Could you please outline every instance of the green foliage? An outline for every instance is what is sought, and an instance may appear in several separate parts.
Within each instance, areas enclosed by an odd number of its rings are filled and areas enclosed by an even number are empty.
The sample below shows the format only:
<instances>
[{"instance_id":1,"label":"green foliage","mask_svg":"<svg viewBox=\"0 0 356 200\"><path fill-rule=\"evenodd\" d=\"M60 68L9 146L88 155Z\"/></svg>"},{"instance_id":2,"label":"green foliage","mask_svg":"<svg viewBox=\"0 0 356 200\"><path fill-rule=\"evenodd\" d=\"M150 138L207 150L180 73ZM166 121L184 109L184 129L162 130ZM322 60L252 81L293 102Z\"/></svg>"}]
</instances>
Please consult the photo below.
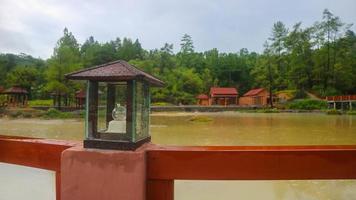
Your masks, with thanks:
<instances>
[{"instance_id":1,"label":"green foliage","mask_svg":"<svg viewBox=\"0 0 356 200\"><path fill-rule=\"evenodd\" d=\"M36 83L39 79L38 78L39 74L37 69L32 67L21 66L17 66L17 67L8 73L6 78L6 82L10 85L16 85L27 89L31 97L31 86L34 85L39 85Z\"/></svg>"},{"instance_id":2,"label":"green foliage","mask_svg":"<svg viewBox=\"0 0 356 200\"><path fill-rule=\"evenodd\" d=\"M30 107L33 106L51 106L53 105L53 101L52 99L48 99L44 100L39 99L37 100L32 100L28 101L28 103Z\"/></svg>"},{"instance_id":3,"label":"green foliage","mask_svg":"<svg viewBox=\"0 0 356 200\"><path fill-rule=\"evenodd\" d=\"M190 104L195 102L195 96L201 93L207 94L211 86L230 87L236 87L241 95L255 87L263 87L274 92L282 90L294 90L296 98L306 98L305 91L311 91L321 97L329 95L350 94L356 94L356 34L350 30L351 25L346 24L338 17L333 15L329 10L324 10L321 21L315 22L313 26L306 27L300 22L289 28L282 22L278 21L273 24L270 37L266 40L264 52L260 54L243 49L235 53L227 53L219 52L216 48L202 52L195 52L194 43L190 35L184 34L181 40L179 53L174 53L173 44L165 43L160 49L144 50L138 39L119 38L103 43L97 41L91 36L80 46L73 34L64 28L63 36L58 40L51 58L45 61L26 55L0 54L0 86L9 87L15 84L21 85L31 91L31 99L49 99L52 94L56 95L57 106L69 98L73 98L74 92L83 87L83 84L67 80L64 76L65 74L85 67L89 67L120 59L128 61L139 68L165 81L167 87L152 89L152 102L168 102L174 104Z\"/></svg>"},{"instance_id":4,"label":"green foliage","mask_svg":"<svg viewBox=\"0 0 356 200\"><path fill-rule=\"evenodd\" d=\"M52 108L48 109L48 110L45 114L44 113L42 117L44 117L46 119L65 119L72 118L74 117L73 113L67 112L62 112L56 109Z\"/></svg>"},{"instance_id":5,"label":"green foliage","mask_svg":"<svg viewBox=\"0 0 356 200\"><path fill-rule=\"evenodd\" d=\"M356 115L356 111L354 110L350 111L348 111L347 114L350 115Z\"/></svg>"},{"instance_id":6,"label":"green foliage","mask_svg":"<svg viewBox=\"0 0 356 200\"><path fill-rule=\"evenodd\" d=\"M259 109L255 111L258 113L280 113L280 111L278 109L274 108L272 109Z\"/></svg>"},{"instance_id":7,"label":"green foliage","mask_svg":"<svg viewBox=\"0 0 356 200\"><path fill-rule=\"evenodd\" d=\"M23 115L24 118L31 118L32 116L32 114L28 112L24 112Z\"/></svg>"},{"instance_id":8,"label":"green foliage","mask_svg":"<svg viewBox=\"0 0 356 200\"><path fill-rule=\"evenodd\" d=\"M326 114L331 115L342 115L342 112L340 110L332 109L331 110L327 110L326 113Z\"/></svg>"},{"instance_id":9,"label":"green foliage","mask_svg":"<svg viewBox=\"0 0 356 200\"><path fill-rule=\"evenodd\" d=\"M9 117L13 118L17 118L21 116L23 114L22 111L10 111L8 114Z\"/></svg>"},{"instance_id":10,"label":"green foliage","mask_svg":"<svg viewBox=\"0 0 356 200\"><path fill-rule=\"evenodd\" d=\"M327 102L325 101L316 100L308 99L302 99L300 100L295 100L286 105L288 109L308 110L317 110L326 109L327 107Z\"/></svg>"},{"instance_id":11,"label":"green foliage","mask_svg":"<svg viewBox=\"0 0 356 200\"><path fill-rule=\"evenodd\" d=\"M154 106L172 106L173 104L166 102L155 102L150 105Z\"/></svg>"}]
</instances>

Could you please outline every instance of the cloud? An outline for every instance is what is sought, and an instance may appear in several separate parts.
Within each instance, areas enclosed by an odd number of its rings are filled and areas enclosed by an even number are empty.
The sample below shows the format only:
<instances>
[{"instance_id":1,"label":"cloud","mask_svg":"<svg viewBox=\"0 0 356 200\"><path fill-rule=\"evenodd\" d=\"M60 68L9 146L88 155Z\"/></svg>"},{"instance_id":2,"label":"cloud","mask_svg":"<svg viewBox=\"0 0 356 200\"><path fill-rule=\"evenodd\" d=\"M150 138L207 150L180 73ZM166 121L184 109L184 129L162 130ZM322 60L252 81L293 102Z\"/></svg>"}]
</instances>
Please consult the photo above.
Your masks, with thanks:
<instances>
[{"instance_id":1,"label":"cloud","mask_svg":"<svg viewBox=\"0 0 356 200\"><path fill-rule=\"evenodd\" d=\"M148 49L159 48L166 42L174 44L174 50L179 51L180 39L184 33L190 34L193 38L196 50L201 51L216 48L224 52L236 52L242 48L247 48L251 51L261 51L264 41L269 37L271 28L274 22L280 20L290 27L297 22L302 21L305 26L309 26L314 22L321 19L323 9L328 8L346 23L352 23L356 21L356 0L341 0L337 1L327 0L306 0L294 1L272 0L267 1L251 0L228 0L214 1L192 0L188 1L172 0L117 0L77 0L73 1L67 0L58 1L54 0L0 0L0 52L26 53L44 58L48 58L52 53L57 40L61 37L64 27L68 27L81 44L91 35L101 42L109 41L118 37L129 37L134 39L138 38L141 42L143 47Z\"/></svg>"}]
</instances>

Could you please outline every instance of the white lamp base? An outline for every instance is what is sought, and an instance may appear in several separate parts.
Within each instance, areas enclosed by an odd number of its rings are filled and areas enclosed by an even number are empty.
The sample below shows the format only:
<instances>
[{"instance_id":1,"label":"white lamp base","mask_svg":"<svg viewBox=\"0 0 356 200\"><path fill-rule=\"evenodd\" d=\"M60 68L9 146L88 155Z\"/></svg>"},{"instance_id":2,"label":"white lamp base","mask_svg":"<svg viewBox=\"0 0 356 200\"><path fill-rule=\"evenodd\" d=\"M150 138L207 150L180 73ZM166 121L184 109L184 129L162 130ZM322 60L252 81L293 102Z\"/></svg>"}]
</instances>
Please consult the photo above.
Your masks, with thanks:
<instances>
[{"instance_id":1,"label":"white lamp base","mask_svg":"<svg viewBox=\"0 0 356 200\"><path fill-rule=\"evenodd\" d=\"M124 133L122 134L126 133L126 121L119 121L113 120L109 122L108 128L106 132L107 133Z\"/></svg>"}]
</instances>

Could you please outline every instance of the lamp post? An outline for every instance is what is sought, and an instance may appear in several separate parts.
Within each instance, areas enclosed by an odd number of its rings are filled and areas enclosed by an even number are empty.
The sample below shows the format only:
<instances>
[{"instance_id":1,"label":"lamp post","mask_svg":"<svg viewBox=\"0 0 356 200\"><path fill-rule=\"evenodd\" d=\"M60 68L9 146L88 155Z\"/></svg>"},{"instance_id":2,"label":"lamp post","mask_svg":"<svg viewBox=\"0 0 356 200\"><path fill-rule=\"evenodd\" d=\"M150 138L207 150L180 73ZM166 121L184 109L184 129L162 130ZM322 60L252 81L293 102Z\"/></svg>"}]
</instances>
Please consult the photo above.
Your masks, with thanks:
<instances>
[{"instance_id":1,"label":"lamp post","mask_svg":"<svg viewBox=\"0 0 356 200\"><path fill-rule=\"evenodd\" d=\"M65 78L76 80L87 80L86 102L85 133L84 148L91 148L127 150L134 150L143 144L150 141L149 126L150 94L150 87L157 86L164 86L163 82L149 74L142 71L124 61L120 60L96 66L67 74Z\"/></svg>"}]
</instances>

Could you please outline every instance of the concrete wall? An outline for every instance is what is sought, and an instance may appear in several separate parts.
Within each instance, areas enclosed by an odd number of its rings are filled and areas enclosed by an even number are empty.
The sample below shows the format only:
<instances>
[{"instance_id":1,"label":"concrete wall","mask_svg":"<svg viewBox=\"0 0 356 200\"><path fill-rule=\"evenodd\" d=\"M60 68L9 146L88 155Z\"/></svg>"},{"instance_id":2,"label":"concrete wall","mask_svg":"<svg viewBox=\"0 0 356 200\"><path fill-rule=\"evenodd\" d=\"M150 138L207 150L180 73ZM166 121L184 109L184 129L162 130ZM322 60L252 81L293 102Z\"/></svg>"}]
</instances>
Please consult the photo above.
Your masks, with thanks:
<instances>
[{"instance_id":1,"label":"concrete wall","mask_svg":"<svg viewBox=\"0 0 356 200\"><path fill-rule=\"evenodd\" d=\"M61 166L62 176L61 184L62 188L61 190L62 200L122 200L144 200L146 195L146 171L145 150L147 144L134 151L122 151L90 149L85 149L82 147L75 147L65 150L62 155Z\"/></svg>"}]
</instances>

